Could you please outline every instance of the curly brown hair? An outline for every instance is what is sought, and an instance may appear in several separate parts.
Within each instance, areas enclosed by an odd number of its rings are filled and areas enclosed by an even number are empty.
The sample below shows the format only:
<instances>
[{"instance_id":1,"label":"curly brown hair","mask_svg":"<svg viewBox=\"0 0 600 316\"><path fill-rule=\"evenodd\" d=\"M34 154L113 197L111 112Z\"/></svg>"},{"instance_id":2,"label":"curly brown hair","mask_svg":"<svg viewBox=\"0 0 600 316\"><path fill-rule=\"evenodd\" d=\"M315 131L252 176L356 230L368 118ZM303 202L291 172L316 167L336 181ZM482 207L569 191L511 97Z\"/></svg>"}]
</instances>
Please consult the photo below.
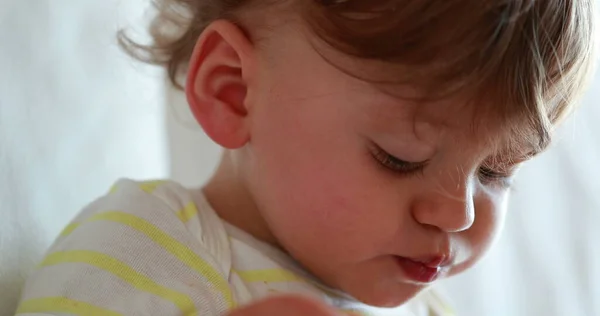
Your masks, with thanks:
<instances>
[{"instance_id":1,"label":"curly brown hair","mask_svg":"<svg viewBox=\"0 0 600 316\"><path fill-rule=\"evenodd\" d=\"M492 102L498 118L527 123L527 132L519 132L520 136L533 135L534 140L530 139L535 152L541 151L549 144L553 128L572 108L591 72L594 56L594 0L308 0L153 0L158 12L150 27L153 42L146 46L135 43L122 32L119 37L121 45L134 57L147 62L166 66L172 83L181 89L177 78L184 73L196 42L206 26L215 20L224 19L234 22L252 38L253 31L240 17L244 10L265 6L278 6L300 16L323 41L338 50L359 59L380 61L401 67L402 71L392 71L393 82L408 83L423 87L426 91L449 92L467 90Z\"/></svg>"}]
</instances>

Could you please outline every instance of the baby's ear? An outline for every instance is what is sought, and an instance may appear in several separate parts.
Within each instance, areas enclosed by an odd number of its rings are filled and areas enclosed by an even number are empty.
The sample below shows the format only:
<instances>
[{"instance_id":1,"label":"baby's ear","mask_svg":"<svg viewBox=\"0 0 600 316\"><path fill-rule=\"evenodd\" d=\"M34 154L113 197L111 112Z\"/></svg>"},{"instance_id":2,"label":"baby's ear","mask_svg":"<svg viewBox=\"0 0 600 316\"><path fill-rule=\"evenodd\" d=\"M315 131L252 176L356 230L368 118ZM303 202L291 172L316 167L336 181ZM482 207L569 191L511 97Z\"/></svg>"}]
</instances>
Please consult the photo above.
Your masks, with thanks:
<instances>
[{"instance_id":1,"label":"baby's ear","mask_svg":"<svg viewBox=\"0 0 600 316\"><path fill-rule=\"evenodd\" d=\"M250 137L247 119L247 108L245 102L248 89L248 78L252 76L254 61L254 48L242 30L232 23L220 20L209 24L199 39L190 60L186 85L186 96L191 109L196 119L210 138L225 148L233 149L242 147L248 142Z\"/></svg>"}]
</instances>

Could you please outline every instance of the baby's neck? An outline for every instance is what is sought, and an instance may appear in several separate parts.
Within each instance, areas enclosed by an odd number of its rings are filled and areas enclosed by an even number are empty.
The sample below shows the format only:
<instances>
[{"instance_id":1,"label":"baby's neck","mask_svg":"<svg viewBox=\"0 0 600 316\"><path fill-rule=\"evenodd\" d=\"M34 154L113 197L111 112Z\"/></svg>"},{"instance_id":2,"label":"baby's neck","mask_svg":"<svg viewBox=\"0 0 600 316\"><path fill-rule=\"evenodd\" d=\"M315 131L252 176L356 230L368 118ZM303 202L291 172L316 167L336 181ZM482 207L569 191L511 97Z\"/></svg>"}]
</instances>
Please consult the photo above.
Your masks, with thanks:
<instances>
[{"instance_id":1,"label":"baby's neck","mask_svg":"<svg viewBox=\"0 0 600 316\"><path fill-rule=\"evenodd\" d=\"M221 158L218 168L213 176L203 189L206 198L220 218L250 234L254 237L260 240L279 248L280 246L270 230L247 187L242 175L236 167L232 158L233 153L230 151L225 151Z\"/></svg>"}]
</instances>

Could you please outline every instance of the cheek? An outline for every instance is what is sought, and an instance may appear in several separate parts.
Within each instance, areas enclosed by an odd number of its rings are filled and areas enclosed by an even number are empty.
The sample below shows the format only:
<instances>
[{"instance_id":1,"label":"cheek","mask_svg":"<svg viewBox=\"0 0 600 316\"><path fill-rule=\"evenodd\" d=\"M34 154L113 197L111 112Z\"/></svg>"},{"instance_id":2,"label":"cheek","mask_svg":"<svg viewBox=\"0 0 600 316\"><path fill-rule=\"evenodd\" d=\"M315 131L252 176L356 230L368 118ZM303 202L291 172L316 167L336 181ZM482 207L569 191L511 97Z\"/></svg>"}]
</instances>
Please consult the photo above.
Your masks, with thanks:
<instances>
[{"instance_id":1,"label":"cheek","mask_svg":"<svg viewBox=\"0 0 600 316\"><path fill-rule=\"evenodd\" d=\"M356 132L348 128L347 120L337 112L325 110L335 107L330 103L320 106L300 104L294 108L288 107L286 113L271 112L272 121L260 127L263 129L253 141L257 165L255 176L258 180L255 190L263 214L273 232L288 250L299 252L312 251L311 255L335 255L343 257L363 252L365 257L382 243L386 235L392 235L394 219L389 219L391 201L387 201L381 188L380 178L369 163L366 150Z\"/></svg>"},{"instance_id":2,"label":"cheek","mask_svg":"<svg viewBox=\"0 0 600 316\"><path fill-rule=\"evenodd\" d=\"M468 243L471 251L468 259L459 265L452 274L459 273L471 267L479 261L488 251L499 236L503 226L507 208L508 194L505 193L491 198L487 197L481 201L476 206L476 219L472 228L460 235L461 239Z\"/></svg>"}]
</instances>

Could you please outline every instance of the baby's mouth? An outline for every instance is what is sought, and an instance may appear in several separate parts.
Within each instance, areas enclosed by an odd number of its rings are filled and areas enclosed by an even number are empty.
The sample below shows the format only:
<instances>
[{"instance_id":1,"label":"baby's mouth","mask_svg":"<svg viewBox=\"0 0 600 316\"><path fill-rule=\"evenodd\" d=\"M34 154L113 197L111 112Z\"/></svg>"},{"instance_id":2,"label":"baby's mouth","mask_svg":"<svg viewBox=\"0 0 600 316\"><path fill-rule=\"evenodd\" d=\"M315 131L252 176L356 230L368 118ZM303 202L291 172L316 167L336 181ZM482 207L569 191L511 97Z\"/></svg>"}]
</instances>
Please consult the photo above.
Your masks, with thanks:
<instances>
[{"instance_id":1,"label":"baby's mouth","mask_svg":"<svg viewBox=\"0 0 600 316\"><path fill-rule=\"evenodd\" d=\"M403 271L405 276L416 283L429 284L437 280L445 270L447 270L451 265L453 260L450 256L440 255L424 258L411 258L396 256L396 260Z\"/></svg>"}]
</instances>

